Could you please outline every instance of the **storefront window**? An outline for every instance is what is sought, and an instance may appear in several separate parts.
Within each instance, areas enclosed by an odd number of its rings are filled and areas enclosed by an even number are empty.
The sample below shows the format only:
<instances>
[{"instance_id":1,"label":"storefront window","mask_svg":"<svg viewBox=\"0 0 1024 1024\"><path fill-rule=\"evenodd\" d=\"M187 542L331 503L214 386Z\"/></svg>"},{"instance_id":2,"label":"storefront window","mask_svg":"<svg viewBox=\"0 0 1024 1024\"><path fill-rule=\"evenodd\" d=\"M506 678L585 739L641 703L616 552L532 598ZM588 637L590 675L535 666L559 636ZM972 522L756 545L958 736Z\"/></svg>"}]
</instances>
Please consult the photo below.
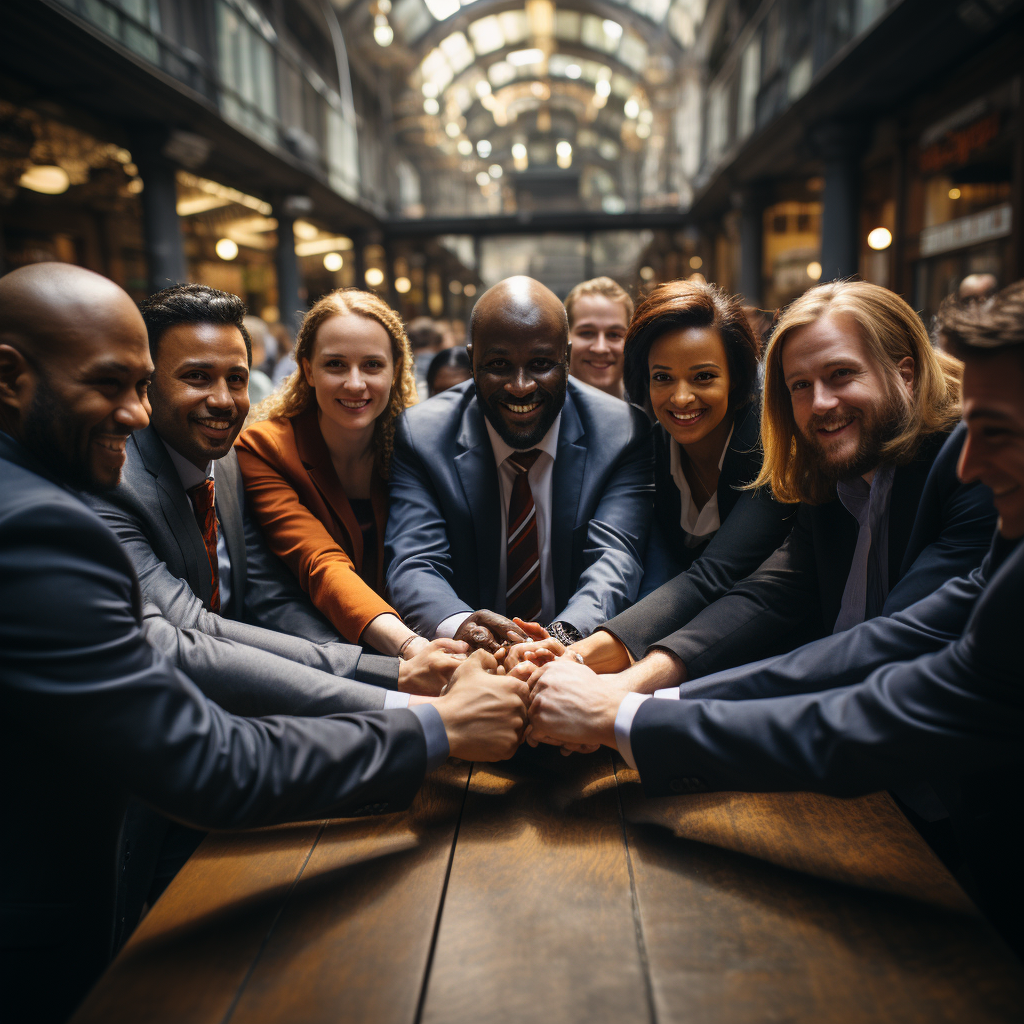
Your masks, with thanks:
<instances>
[{"instance_id":1,"label":"storefront window","mask_svg":"<svg viewBox=\"0 0 1024 1024\"><path fill-rule=\"evenodd\" d=\"M822 275L819 261L821 229L821 202L785 201L769 207L764 211L763 255L764 301L766 308L777 308L786 305L814 284Z\"/></svg>"}]
</instances>

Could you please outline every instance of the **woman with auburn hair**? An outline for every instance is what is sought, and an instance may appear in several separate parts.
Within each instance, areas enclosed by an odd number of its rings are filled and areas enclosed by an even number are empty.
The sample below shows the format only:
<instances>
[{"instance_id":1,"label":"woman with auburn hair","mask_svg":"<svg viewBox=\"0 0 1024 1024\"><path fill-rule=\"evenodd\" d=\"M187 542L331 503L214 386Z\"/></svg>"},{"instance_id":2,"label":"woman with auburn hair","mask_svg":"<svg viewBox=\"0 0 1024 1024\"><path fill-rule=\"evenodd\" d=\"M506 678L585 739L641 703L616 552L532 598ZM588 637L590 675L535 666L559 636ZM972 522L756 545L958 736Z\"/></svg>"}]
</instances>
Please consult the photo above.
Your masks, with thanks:
<instances>
[{"instance_id":1,"label":"woman with auburn hair","mask_svg":"<svg viewBox=\"0 0 1024 1024\"><path fill-rule=\"evenodd\" d=\"M764 411L760 428L765 460L753 487L769 486L778 501L819 505L835 497L835 483L820 472L809 472L809 459L814 456L795 423L793 401L782 364L783 345L796 331L824 319L846 318L855 326L871 359L880 369L893 416L898 419L898 429L879 449L878 462L904 466L914 458L925 435L950 431L960 417L962 365L947 353L933 347L925 327L915 312L900 296L879 285L858 281L836 281L809 289L782 313L766 350L764 362ZM912 393L902 386L899 367L909 359L913 377Z\"/></svg>"},{"instance_id":2,"label":"woman with auburn hair","mask_svg":"<svg viewBox=\"0 0 1024 1024\"><path fill-rule=\"evenodd\" d=\"M642 600L572 648L600 671L615 671L630 664L626 646L616 636L630 636L637 628L663 636L759 565L783 540L790 526L789 511L764 492L742 491L760 472L758 368L759 345L739 300L708 283L681 280L660 285L639 305L631 321L625 343L625 383L629 395L655 418L655 515L641 592Z\"/></svg>"},{"instance_id":3,"label":"woman with auburn hair","mask_svg":"<svg viewBox=\"0 0 1024 1024\"><path fill-rule=\"evenodd\" d=\"M354 289L333 291L319 300L305 317L295 344L296 369L277 392L256 408L253 424L243 431L235 445L247 495L272 551L288 565L312 600L346 640L408 659L437 650L465 654L466 645L447 640L431 643L408 628L384 598L384 536L388 504L387 485L397 416L417 400L409 342L399 316L374 294Z\"/></svg>"}]
</instances>

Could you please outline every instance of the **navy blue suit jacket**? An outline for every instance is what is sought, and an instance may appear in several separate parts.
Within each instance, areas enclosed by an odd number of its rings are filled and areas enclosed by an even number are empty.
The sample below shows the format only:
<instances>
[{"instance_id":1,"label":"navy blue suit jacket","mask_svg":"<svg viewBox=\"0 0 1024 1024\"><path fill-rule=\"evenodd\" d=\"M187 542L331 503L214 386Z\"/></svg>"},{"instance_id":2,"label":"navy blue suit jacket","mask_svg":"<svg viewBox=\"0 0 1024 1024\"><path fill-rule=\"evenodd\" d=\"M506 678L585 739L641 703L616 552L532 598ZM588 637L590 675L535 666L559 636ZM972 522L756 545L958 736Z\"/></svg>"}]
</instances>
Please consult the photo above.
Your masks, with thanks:
<instances>
[{"instance_id":1,"label":"navy blue suit jacket","mask_svg":"<svg viewBox=\"0 0 1024 1024\"><path fill-rule=\"evenodd\" d=\"M647 645L671 650L685 663L690 679L795 648L808 640L831 633L838 616L857 540L857 522L837 498L820 506L798 505L793 527L782 545L753 573L719 597L714 586L729 574L702 570L711 585L703 587L713 603L682 608L677 631L666 637L645 636ZM903 609L942 586L949 579L971 572L984 558L997 519L989 490L978 483L961 484L955 470L967 429L961 424L949 435L937 433L925 438L915 459L895 471L889 507L888 562L889 593L881 614L888 615ZM645 600L652 603L671 583ZM664 618L652 616L652 622L663 624ZM638 646L636 631L629 646Z\"/></svg>"},{"instance_id":2,"label":"navy blue suit jacket","mask_svg":"<svg viewBox=\"0 0 1024 1024\"><path fill-rule=\"evenodd\" d=\"M114 944L120 832L127 797L134 796L177 820L202 828L244 827L401 808L410 802L426 771L426 741L415 713L405 710L317 718L232 716L208 699L144 639L139 584L125 552L110 528L73 493L55 483L14 439L0 432L0 750L0 996L5 1020L64 1020L109 959Z\"/></svg>"},{"instance_id":3,"label":"navy blue suit jacket","mask_svg":"<svg viewBox=\"0 0 1024 1024\"><path fill-rule=\"evenodd\" d=\"M439 623L454 613L494 607L502 539L499 483L495 458L472 380L405 411L399 419L391 468L391 507L386 536L388 598L412 628L431 637ZM561 421L552 480L551 554L557 611L555 618L570 623L585 635L635 600L643 570L642 561L652 512L653 460L650 425L642 411L570 378Z\"/></svg>"},{"instance_id":4,"label":"navy blue suit jacket","mask_svg":"<svg viewBox=\"0 0 1024 1024\"><path fill-rule=\"evenodd\" d=\"M812 791L848 796L927 782L948 810L982 908L1019 940L1024 891L1019 863L1019 823L1024 804L1019 783L1024 771L1024 687L1019 638L1024 615L1024 543L996 538L980 568L953 580L903 611L873 619L779 657L713 674L681 686L681 700L648 699L637 711L629 738L645 790L651 795L709 790Z\"/></svg>"}]
</instances>

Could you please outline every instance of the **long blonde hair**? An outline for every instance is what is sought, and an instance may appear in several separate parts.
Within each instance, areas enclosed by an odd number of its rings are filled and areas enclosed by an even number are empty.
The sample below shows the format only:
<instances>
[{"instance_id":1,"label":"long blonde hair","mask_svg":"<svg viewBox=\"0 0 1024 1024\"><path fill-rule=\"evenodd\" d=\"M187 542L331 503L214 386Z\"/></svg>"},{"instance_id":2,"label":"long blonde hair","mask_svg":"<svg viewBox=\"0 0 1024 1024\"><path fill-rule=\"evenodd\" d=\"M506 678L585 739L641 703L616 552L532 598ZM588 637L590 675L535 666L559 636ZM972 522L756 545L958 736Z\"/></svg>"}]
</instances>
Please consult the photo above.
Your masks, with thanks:
<instances>
[{"instance_id":1,"label":"long blonde hair","mask_svg":"<svg viewBox=\"0 0 1024 1024\"><path fill-rule=\"evenodd\" d=\"M312 360L317 332L324 322L334 316L355 315L376 321L384 328L390 339L394 365L394 374L387 408L374 423L373 448L379 471L386 480L389 474L397 417L405 409L418 401L413 370L413 359L408 339L401 318L377 295L356 288L336 290L320 298L307 313L299 330L294 349L294 359L298 367L285 381L280 389L262 402L253 413L251 422L279 418L294 418L312 408L316 402L315 390L308 384L303 369L303 360Z\"/></svg>"},{"instance_id":2,"label":"long blonde hair","mask_svg":"<svg viewBox=\"0 0 1024 1024\"><path fill-rule=\"evenodd\" d=\"M908 355L914 362L913 393L896 435L882 446L881 461L905 464L912 460L924 435L951 427L960 416L962 363L933 347L921 319L902 298L882 286L860 281L839 281L813 287L789 305L778 321L765 352L761 435L764 457L760 474L750 487L770 486L774 497L781 502L819 504L834 498L834 487L815 471L808 449L796 427L782 362L783 346L791 333L828 315L844 315L855 321L870 358L880 367L891 397L899 394L900 380L898 365Z\"/></svg>"}]
</instances>

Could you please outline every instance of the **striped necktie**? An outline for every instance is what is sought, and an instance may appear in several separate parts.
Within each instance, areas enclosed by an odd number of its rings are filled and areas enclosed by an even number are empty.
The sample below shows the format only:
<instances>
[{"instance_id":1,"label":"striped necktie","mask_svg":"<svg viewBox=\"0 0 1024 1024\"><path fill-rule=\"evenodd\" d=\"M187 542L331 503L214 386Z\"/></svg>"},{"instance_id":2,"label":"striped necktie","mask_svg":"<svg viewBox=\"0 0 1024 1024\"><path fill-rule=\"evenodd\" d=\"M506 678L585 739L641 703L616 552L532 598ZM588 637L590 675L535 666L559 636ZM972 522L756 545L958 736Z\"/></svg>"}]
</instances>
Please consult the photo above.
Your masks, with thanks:
<instances>
[{"instance_id":1,"label":"striped necktie","mask_svg":"<svg viewBox=\"0 0 1024 1024\"><path fill-rule=\"evenodd\" d=\"M510 617L517 616L527 621L537 621L540 615L542 602L539 549L535 506L527 473L541 454L540 450L534 449L529 451L510 455L506 462L516 470L508 511L506 572L506 614Z\"/></svg>"},{"instance_id":2,"label":"striped necktie","mask_svg":"<svg viewBox=\"0 0 1024 1024\"><path fill-rule=\"evenodd\" d=\"M209 610L215 613L220 613L220 601L217 528L215 509L214 479L208 478L201 483L188 489L187 493L191 500L198 525L202 535L208 558L211 572L212 589Z\"/></svg>"}]
</instances>

